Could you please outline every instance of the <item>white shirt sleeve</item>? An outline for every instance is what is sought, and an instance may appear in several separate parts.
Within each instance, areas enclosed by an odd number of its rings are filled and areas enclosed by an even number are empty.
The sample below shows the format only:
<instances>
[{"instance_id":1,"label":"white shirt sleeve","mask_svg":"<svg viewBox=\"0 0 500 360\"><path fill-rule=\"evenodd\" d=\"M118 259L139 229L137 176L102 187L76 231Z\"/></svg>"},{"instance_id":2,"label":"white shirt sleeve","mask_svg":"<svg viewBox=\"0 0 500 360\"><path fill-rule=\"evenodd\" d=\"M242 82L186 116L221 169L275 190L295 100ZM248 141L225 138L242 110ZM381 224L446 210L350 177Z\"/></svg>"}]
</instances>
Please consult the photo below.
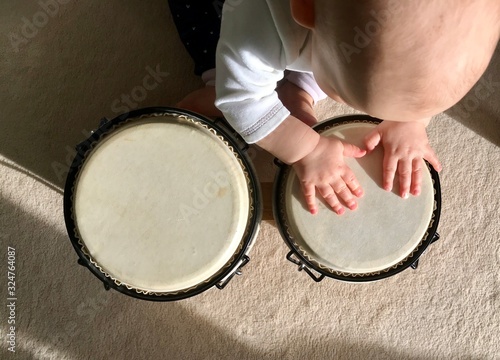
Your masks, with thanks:
<instances>
[{"instance_id":1,"label":"white shirt sleeve","mask_svg":"<svg viewBox=\"0 0 500 360\"><path fill-rule=\"evenodd\" d=\"M275 90L277 82L283 78L286 64L282 43L267 4L265 0L242 1L235 5L229 7L225 6L216 58L216 90L217 98L215 104L222 112L229 123L248 143L254 143L265 137L281 124L290 114L280 101Z\"/></svg>"}]
</instances>

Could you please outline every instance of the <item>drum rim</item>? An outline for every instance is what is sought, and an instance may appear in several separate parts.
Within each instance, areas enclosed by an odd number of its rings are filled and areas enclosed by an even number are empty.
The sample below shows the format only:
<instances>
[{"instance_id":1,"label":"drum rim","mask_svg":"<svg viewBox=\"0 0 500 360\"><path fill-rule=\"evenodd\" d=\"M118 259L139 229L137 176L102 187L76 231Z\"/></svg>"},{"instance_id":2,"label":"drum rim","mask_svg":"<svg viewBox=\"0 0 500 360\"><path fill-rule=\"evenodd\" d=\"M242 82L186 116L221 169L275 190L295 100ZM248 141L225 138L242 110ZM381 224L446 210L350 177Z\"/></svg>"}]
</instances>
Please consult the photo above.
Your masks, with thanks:
<instances>
[{"instance_id":1,"label":"drum rim","mask_svg":"<svg viewBox=\"0 0 500 360\"><path fill-rule=\"evenodd\" d=\"M228 129L216 121L212 121L197 113L172 107L149 107L135 110L119 115L100 126L85 140L76 147L76 155L73 160L66 179L63 200L65 222L67 231L72 245L79 257L78 263L88 268L98 279L102 281L106 289L111 288L130 296L144 300L157 301L170 301L184 299L201 293L216 285L235 271L237 266L241 266L240 260L247 256L259 232L263 209L261 190L252 162L246 152L247 145ZM245 231L236 251L223 267L208 279L194 286L176 291L164 292L157 292L131 287L121 282L105 272L93 259L86 249L83 239L80 239L73 211L73 201L76 182L85 161L95 147L116 129L129 123L153 116L163 116L161 115L186 117L191 120L199 122L201 126L210 128L214 134L230 148L235 156L245 168L243 170L247 179L247 186L249 193L250 210Z\"/></svg>"},{"instance_id":2,"label":"drum rim","mask_svg":"<svg viewBox=\"0 0 500 360\"><path fill-rule=\"evenodd\" d=\"M439 178L438 174L429 163L425 161L431 175L434 191L434 203L433 212L426 232L416 248L404 259L396 264L385 269L379 271L367 273L352 273L339 271L322 266L316 261L307 255L294 240L286 217L284 193L284 189L286 185L287 175L292 166L280 163L275 178L273 190L273 213L276 225L280 233L286 244L290 249L300 260L304 264L315 271L325 276L339 280L351 282L365 282L379 280L392 276L406 269L416 262L432 242L437 232L441 209L441 191ZM336 126L347 124L363 123L380 124L382 120L366 115L355 115L339 116L328 119L313 126L313 129L319 133Z\"/></svg>"}]
</instances>

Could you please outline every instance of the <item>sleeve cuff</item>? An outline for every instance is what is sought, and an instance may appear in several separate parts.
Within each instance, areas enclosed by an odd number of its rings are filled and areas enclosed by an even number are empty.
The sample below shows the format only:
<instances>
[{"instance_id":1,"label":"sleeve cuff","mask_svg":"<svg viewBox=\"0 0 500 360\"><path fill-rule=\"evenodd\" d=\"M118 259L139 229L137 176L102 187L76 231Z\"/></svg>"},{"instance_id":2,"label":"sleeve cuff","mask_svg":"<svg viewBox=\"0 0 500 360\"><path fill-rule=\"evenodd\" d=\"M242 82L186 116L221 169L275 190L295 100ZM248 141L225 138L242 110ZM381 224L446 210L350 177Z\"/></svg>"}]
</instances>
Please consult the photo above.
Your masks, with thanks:
<instances>
[{"instance_id":1,"label":"sleeve cuff","mask_svg":"<svg viewBox=\"0 0 500 360\"><path fill-rule=\"evenodd\" d=\"M273 107L267 114L249 127L241 131L240 134L243 138L248 144L256 143L264 138L277 128L289 115L290 117L290 112L280 102Z\"/></svg>"}]
</instances>

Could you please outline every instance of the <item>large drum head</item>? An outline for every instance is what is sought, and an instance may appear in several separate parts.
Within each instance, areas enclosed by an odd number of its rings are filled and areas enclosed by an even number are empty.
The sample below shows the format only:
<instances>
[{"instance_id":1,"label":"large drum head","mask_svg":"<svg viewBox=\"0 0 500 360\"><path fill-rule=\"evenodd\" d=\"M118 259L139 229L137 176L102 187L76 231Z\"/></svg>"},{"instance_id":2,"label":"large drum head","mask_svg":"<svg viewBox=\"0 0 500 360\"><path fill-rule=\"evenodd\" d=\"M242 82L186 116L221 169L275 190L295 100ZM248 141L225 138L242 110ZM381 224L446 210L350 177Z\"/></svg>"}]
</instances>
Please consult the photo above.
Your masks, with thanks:
<instances>
[{"instance_id":1,"label":"large drum head","mask_svg":"<svg viewBox=\"0 0 500 360\"><path fill-rule=\"evenodd\" d=\"M434 222L438 205L434 180L428 167L424 164L422 191L419 196L401 199L397 193L399 185L396 180L393 193L382 189L382 171L383 149L379 147L361 159L347 158L346 163L352 169L366 193L358 202L358 208L354 211L347 211L341 216L336 215L323 200L320 200L319 213L312 216L307 209L297 176L292 168L287 167L279 177L277 190L278 212L277 216L283 235L289 244L303 260L316 270L328 276L354 281L371 280L390 275L413 263L430 241L435 231ZM377 121L343 121L339 120L320 125L322 135L335 136L363 148L363 139L376 125Z\"/></svg>"},{"instance_id":2,"label":"large drum head","mask_svg":"<svg viewBox=\"0 0 500 360\"><path fill-rule=\"evenodd\" d=\"M78 248L88 261L108 279L118 286L131 290L131 295L142 294L177 298L193 295L216 283L248 248L256 230L255 198L256 184L242 155L214 125L193 116L171 113L154 113L128 119L103 135L90 146L72 181L72 225Z\"/></svg>"}]
</instances>

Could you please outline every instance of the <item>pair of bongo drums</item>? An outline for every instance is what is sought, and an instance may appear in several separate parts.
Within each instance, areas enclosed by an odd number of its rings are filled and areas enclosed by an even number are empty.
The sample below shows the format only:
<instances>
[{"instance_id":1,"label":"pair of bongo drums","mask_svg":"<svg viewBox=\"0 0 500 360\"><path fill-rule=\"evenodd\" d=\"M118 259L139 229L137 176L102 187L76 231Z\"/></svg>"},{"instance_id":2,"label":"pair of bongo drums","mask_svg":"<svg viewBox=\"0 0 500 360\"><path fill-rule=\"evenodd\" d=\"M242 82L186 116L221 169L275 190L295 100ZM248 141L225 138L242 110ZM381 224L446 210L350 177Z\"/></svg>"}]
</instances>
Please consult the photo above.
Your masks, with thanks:
<instances>
[{"instance_id":1,"label":"pair of bongo drums","mask_svg":"<svg viewBox=\"0 0 500 360\"><path fill-rule=\"evenodd\" d=\"M259 182L247 152L248 146L222 121L215 122L194 113L172 108L148 108L134 111L104 122L87 140L77 146L77 153L67 178L64 196L64 211L67 230L73 246L79 257L78 263L88 268L106 287L136 298L154 301L180 300L196 295L213 287L224 288L249 260L249 254L257 236L264 206ZM277 161L278 169L272 192L272 208L277 227L290 251L286 257L318 282L325 277L352 282L367 282L392 276L409 267L416 268L419 258L429 245L440 237L437 232L441 204L439 177L429 164L424 168L422 191L419 196L403 200L395 193L381 189L383 150L378 148L361 159L345 159L365 190L365 196L359 200L358 209L338 216L320 201L319 213L313 216L308 212L296 174L292 168ZM325 136L335 136L361 147L363 137L381 121L364 115L355 115L331 119L315 125L314 129Z\"/></svg>"}]
</instances>

